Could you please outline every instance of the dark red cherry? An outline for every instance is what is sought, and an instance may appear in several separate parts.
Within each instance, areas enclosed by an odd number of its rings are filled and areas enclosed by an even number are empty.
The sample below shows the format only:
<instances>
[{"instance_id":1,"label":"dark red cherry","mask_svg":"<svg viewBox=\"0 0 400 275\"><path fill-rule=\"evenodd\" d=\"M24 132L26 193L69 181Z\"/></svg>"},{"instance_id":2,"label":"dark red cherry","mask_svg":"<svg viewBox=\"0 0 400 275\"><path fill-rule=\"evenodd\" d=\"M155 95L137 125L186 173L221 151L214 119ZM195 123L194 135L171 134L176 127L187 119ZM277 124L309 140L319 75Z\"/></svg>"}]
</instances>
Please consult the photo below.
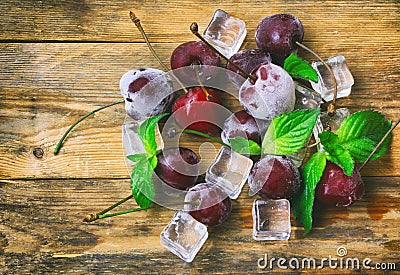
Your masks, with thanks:
<instances>
[{"instance_id":1,"label":"dark red cherry","mask_svg":"<svg viewBox=\"0 0 400 275\"><path fill-rule=\"evenodd\" d=\"M178 98L173 105L174 118L178 125L184 128L195 130L204 133L212 135L220 134L221 129L216 125L223 125L219 124L222 118L219 116L219 108L216 108L215 104L220 104L219 99L215 91L210 88L206 88L207 95L201 87L188 88L188 93Z\"/></svg>"},{"instance_id":2,"label":"dark red cherry","mask_svg":"<svg viewBox=\"0 0 400 275\"><path fill-rule=\"evenodd\" d=\"M296 42L302 42L304 35L304 28L300 20L295 16L288 14L275 14L266 17L260 22L256 30L255 36L257 47L267 51L271 54L272 60L274 63L282 66L284 61L289 55L297 50L297 46Z\"/></svg>"},{"instance_id":3,"label":"dark red cherry","mask_svg":"<svg viewBox=\"0 0 400 275\"><path fill-rule=\"evenodd\" d=\"M325 169L321 179L316 188L315 192L315 196L318 201L328 205L332 205L340 207L345 207L362 198L365 192L364 185L363 181L359 172L357 168L355 167L351 176L347 176L344 172L343 169L334 163L327 161Z\"/></svg>"},{"instance_id":4,"label":"dark red cherry","mask_svg":"<svg viewBox=\"0 0 400 275\"><path fill-rule=\"evenodd\" d=\"M221 224L228 219L232 209L231 200L225 193L214 184L208 183L201 183L189 189L185 197L186 204L184 209L188 211L193 218L202 223L208 226L215 226Z\"/></svg>"},{"instance_id":5,"label":"dark red cherry","mask_svg":"<svg viewBox=\"0 0 400 275\"><path fill-rule=\"evenodd\" d=\"M191 41L182 44L177 47L173 52L171 56L171 68L174 70L181 68L183 68L174 72L176 76L178 76L181 81L186 82L188 80L193 83L197 83L197 76L198 74L202 82L204 82L212 78L216 73L214 69L207 66L211 66L220 67L220 59L217 53L216 53L205 44L201 41ZM204 68L198 67L198 71L194 70L194 65L206 65Z\"/></svg>"},{"instance_id":6,"label":"dark red cherry","mask_svg":"<svg viewBox=\"0 0 400 275\"><path fill-rule=\"evenodd\" d=\"M195 185L200 169L198 156L192 150L182 147L177 148L169 148L161 152L157 155L158 163L154 171L159 178L164 182L175 189L186 190Z\"/></svg>"},{"instance_id":7,"label":"dark red cherry","mask_svg":"<svg viewBox=\"0 0 400 275\"><path fill-rule=\"evenodd\" d=\"M300 175L298 170L290 159L285 156L266 155L254 164L249 176L248 181L251 190L256 193L261 197L265 199L290 199L296 195L300 188Z\"/></svg>"}]
</instances>

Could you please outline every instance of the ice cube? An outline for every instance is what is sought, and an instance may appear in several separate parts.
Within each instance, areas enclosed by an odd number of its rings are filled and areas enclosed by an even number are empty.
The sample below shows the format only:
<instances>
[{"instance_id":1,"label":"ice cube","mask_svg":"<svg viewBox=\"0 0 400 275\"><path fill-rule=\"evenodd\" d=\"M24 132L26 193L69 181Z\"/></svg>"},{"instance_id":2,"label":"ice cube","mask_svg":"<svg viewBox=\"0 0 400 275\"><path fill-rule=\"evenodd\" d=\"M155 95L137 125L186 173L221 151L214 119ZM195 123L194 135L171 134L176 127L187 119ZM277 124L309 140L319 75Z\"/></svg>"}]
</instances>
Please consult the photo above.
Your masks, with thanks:
<instances>
[{"instance_id":1,"label":"ice cube","mask_svg":"<svg viewBox=\"0 0 400 275\"><path fill-rule=\"evenodd\" d=\"M352 75L348 67L344 55L336 55L338 56L331 57L326 60L326 62L331 68L335 76L337 83L337 98L345 97L350 95L352 85L354 85L354 80ZM313 89L321 94L323 99L330 102L333 98L334 84L332 78L327 69L321 61L317 61L312 63L312 67L317 71L318 75L318 82L316 83L310 80Z\"/></svg>"},{"instance_id":2,"label":"ice cube","mask_svg":"<svg viewBox=\"0 0 400 275\"><path fill-rule=\"evenodd\" d=\"M316 124L313 129L313 134L316 141L317 142L321 141L320 140L318 136L318 135L325 130L329 130L335 133L340 126L344 119L350 115L349 109L345 108L340 108L335 110L334 116L330 116L327 112L322 112L317 120ZM319 143L318 148L319 151L323 151L323 146Z\"/></svg>"},{"instance_id":3,"label":"ice cube","mask_svg":"<svg viewBox=\"0 0 400 275\"><path fill-rule=\"evenodd\" d=\"M248 79L244 82L239 92L239 100L244 109L254 117L260 119L271 120L276 116L283 113L287 113L293 111L295 104L295 86L291 76L280 66L270 63L265 63L260 66L256 72L256 79L255 84L252 80Z\"/></svg>"},{"instance_id":4,"label":"ice cube","mask_svg":"<svg viewBox=\"0 0 400 275\"><path fill-rule=\"evenodd\" d=\"M205 39L226 57L229 58L239 50L245 38L247 33L246 29L245 22L241 20L230 15L221 9L217 9L214 14L209 24L205 30L203 34Z\"/></svg>"},{"instance_id":5,"label":"ice cube","mask_svg":"<svg viewBox=\"0 0 400 275\"><path fill-rule=\"evenodd\" d=\"M244 156L230 149L229 147L223 146L220 150L214 162L208 169L206 173L206 181L215 184L221 188L232 199L237 199L247 179L251 169L253 162L250 158Z\"/></svg>"},{"instance_id":6,"label":"ice cube","mask_svg":"<svg viewBox=\"0 0 400 275\"><path fill-rule=\"evenodd\" d=\"M201 248L207 239L208 235L207 227L203 224L197 221L188 213L184 211L177 211L167 226L163 230L160 235L160 240L162 245L171 252L179 257L183 260L187 262L192 262L194 258Z\"/></svg>"},{"instance_id":7,"label":"ice cube","mask_svg":"<svg viewBox=\"0 0 400 275\"><path fill-rule=\"evenodd\" d=\"M288 200L284 199L280 199L278 200L255 200L253 204L252 212L253 218L253 238L258 241L269 240L288 240L290 236L291 229L290 216L290 204Z\"/></svg>"},{"instance_id":8,"label":"ice cube","mask_svg":"<svg viewBox=\"0 0 400 275\"><path fill-rule=\"evenodd\" d=\"M145 153L145 150L142 142L138 134L138 127L146 120L136 120L130 117L131 116L126 116L124 123L122 127L122 136L124 152L125 156L125 162L130 174L130 170L134 167L135 163L126 158L127 156L136 154L140 154ZM158 125L157 125L155 129L157 148L157 150L163 149L164 145Z\"/></svg>"},{"instance_id":9,"label":"ice cube","mask_svg":"<svg viewBox=\"0 0 400 275\"><path fill-rule=\"evenodd\" d=\"M308 88L297 82L295 82L295 88L296 98L295 109L303 110L308 109L315 109L319 108L321 103L322 103L322 99L320 95L316 92ZM292 160L296 167L300 167L305 157L308 148L301 148L298 152L287 156ZM311 138L311 134L307 139L305 145L307 145Z\"/></svg>"},{"instance_id":10,"label":"ice cube","mask_svg":"<svg viewBox=\"0 0 400 275\"><path fill-rule=\"evenodd\" d=\"M295 81L295 96L296 94L295 110L300 110L315 109L319 108L322 101L321 95L314 91L304 86L298 82Z\"/></svg>"}]
</instances>

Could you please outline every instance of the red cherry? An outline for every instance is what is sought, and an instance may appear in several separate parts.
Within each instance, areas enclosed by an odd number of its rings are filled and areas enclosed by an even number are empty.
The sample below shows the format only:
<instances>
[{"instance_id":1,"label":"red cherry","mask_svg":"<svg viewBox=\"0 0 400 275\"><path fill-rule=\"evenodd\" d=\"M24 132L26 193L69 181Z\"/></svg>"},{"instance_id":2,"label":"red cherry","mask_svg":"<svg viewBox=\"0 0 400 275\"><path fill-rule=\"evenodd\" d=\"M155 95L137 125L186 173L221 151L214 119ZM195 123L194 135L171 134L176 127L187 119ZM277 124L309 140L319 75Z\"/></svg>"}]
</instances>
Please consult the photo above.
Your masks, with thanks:
<instances>
[{"instance_id":1,"label":"red cherry","mask_svg":"<svg viewBox=\"0 0 400 275\"><path fill-rule=\"evenodd\" d=\"M353 201L361 199L364 194L364 184L360 174L357 168L354 168L352 175L350 177L345 174L344 173L343 169L334 163L327 161L327 163L324 172L320 181L317 185L315 192L316 199L321 202L328 205L334 205L340 207L345 207L350 205Z\"/></svg>"},{"instance_id":2,"label":"red cherry","mask_svg":"<svg viewBox=\"0 0 400 275\"><path fill-rule=\"evenodd\" d=\"M195 87L188 89L188 93L178 98L173 105L173 111L177 124L183 128L194 130L211 135L219 134L221 130L217 125L222 125L223 121L219 116L218 111L214 104L220 104L220 102L216 93L212 88L204 88L208 94L207 96L202 87Z\"/></svg>"},{"instance_id":3,"label":"red cherry","mask_svg":"<svg viewBox=\"0 0 400 275\"><path fill-rule=\"evenodd\" d=\"M174 72L176 76L178 76L181 81L187 82L188 80L197 83L197 76L198 74L202 82L204 82L215 76L216 72L211 66L220 67L220 59L218 55L204 43L200 41L191 41L182 44L177 47L173 52L171 56L171 68L176 71ZM203 68L199 67L197 71L193 69L193 65L207 65ZM188 68L184 70L175 70L184 67Z\"/></svg>"}]
</instances>

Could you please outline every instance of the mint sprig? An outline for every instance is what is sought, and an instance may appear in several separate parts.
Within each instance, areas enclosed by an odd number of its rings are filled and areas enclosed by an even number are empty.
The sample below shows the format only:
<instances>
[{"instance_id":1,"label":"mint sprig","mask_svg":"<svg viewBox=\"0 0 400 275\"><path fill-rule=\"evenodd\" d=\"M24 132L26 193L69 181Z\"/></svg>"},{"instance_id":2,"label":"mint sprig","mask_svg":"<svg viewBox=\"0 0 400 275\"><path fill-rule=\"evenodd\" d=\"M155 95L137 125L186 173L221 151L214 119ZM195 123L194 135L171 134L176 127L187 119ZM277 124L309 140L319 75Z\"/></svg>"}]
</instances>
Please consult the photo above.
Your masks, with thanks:
<instances>
[{"instance_id":1,"label":"mint sprig","mask_svg":"<svg viewBox=\"0 0 400 275\"><path fill-rule=\"evenodd\" d=\"M235 136L237 137L231 138L229 140L232 149L237 152L241 154L260 155L261 153L261 148L257 143L252 140L248 140L240 136Z\"/></svg>"},{"instance_id":2,"label":"mint sprig","mask_svg":"<svg viewBox=\"0 0 400 275\"><path fill-rule=\"evenodd\" d=\"M315 189L322 176L323 173L326 166L326 155L322 152L317 152L309 159L304 168L301 172L303 180L303 189L299 196L295 198L292 204L292 210L296 219L299 219L303 225L305 230L305 234L309 233L312 227L312 213L314 201Z\"/></svg>"},{"instance_id":3,"label":"mint sprig","mask_svg":"<svg viewBox=\"0 0 400 275\"><path fill-rule=\"evenodd\" d=\"M341 167L346 175L351 176L355 165L355 161L360 162L367 160L369 156L385 136L391 130L391 121L386 121L384 116L378 112L370 110L356 112L344 120L338 129L336 133L328 132L323 132L318 135L325 151L314 153L306 164L302 172L303 184L301 194L292 201L292 210L295 216L303 225L305 230L305 234L309 233L312 227L312 212L316 187L321 178L325 168L327 160L335 163ZM386 152L388 143L390 142L390 138L386 138L374 154L372 160L381 156Z\"/></svg>"},{"instance_id":4,"label":"mint sprig","mask_svg":"<svg viewBox=\"0 0 400 275\"><path fill-rule=\"evenodd\" d=\"M152 179L152 175L153 171L157 165L158 161L156 156L157 152L157 146L155 133L155 129L159 120L168 115L167 113L152 117L151 117L144 121L138 128L138 134L143 144L145 150L145 154L136 154L127 156L128 159L136 163L132 170L131 177L131 187L133 196L137 204L142 208L148 208L151 204L155 194Z\"/></svg>"},{"instance_id":5,"label":"mint sprig","mask_svg":"<svg viewBox=\"0 0 400 275\"><path fill-rule=\"evenodd\" d=\"M262 150L264 154L286 155L298 152L305 144L309 135L310 135L314 126L319 113L319 109L313 109L309 110L297 110L287 114L282 114L274 118L268 128L263 140L262 146Z\"/></svg>"},{"instance_id":6,"label":"mint sprig","mask_svg":"<svg viewBox=\"0 0 400 275\"><path fill-rule=\"evenodd\" d=\"M296 78L301 78L315 82L318 82L318 75L316 71L305 61L303 60L295 54L292 53L285 59L283 68L293 77Z\"/></svg>"}]
</instances>

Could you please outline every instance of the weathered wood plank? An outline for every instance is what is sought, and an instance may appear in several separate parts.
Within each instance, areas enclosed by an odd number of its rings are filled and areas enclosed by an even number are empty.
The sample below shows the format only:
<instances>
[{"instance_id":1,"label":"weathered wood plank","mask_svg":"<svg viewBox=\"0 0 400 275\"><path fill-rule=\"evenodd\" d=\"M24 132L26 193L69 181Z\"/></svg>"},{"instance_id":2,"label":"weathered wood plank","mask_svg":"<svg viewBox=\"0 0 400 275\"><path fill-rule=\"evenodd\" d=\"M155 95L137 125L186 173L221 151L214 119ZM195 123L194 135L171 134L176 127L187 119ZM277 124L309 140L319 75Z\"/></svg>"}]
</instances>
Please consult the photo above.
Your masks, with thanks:
<instances>
[{"instance_id":1,"label":"weathered wood plank","mask_svg":"<svg viewBox=\"0 0 400 275\"><path fill-rule=\"evenodd\" d=\"M293 222L291 238L289 241L270 242L255 242L251 236L252 229L251 206L254 199L247 196L248 188L246 187L238 200L233 202L233 211L229 221L217 228L210 230L209 239L192 264L186 264L163 248L159 241L159 234L173 214L172 210L157 208L124 216L105 219L88 224L81 221L86 214L100 211L129 194L129 180L68 180L0 181L0 259L4 258L3 272L23 274L48 271L53 273L64 272L84 273L109 272L157 272L178 273L198 271L209 273L226 273L228 267L236 272L249 273L257 272L257 260L268 253L268 257L296 257L300 259L312 257L319 261L324 257L336 257L336 249L340 246L346 247L348 251L347 257L371 258L373 263L382 262L394 262L398 264L400 237L398 229L400 225L400 178L375 178L365 177L366 195L362 200L345 209L319 207L315 215L314 229L308 236L304 236L300 224ZM127 209L135 205L131 202L118 209ZM331 270L326 266L323 270Z\"/></svg>"},{"instance_id":2,"label":"weathered wood plank","mask_svg":"<svg viewBox=\"0 0 400 275\"><path fill-rule=\"evenodd\" d=\"M303 22L306 27L306 38L314 40L316 34L331 42L342 44L351 41L359 41L360 45L372 42L362 39L364 31L379 39L395 41L395 37L399 38L397 30L399 22L399 1L321 1L317 2L309 1L291 1L255 2L246 0L242 1L210 1L206 0L192 1L129 1L125 0L109 1L97 1L93 0L81 1L19 1L5 0L0 3L0 19L2 23L0 27L0 40L49 40L62 41L66 40L79 41L115 41L120 42L133 41L137 42L141 40L140 36L133 26L129 18L129 10L134 11L141 19L152 40L160 42L183 41L193 40L193 36L188 29L193 20L197 20L202 30L206 27L215 9L223 9L236 16L245 19L249 30L248 41L253 39L256 26L263 17L275 13L291 13L297 15ZM394 36L386 36L390 32ZM318 37L317 41L324 42Z\"/></svg>"},{"instance_id":3,"label":"weathered wood plank","mask_svg":"<svg viewBox=\"0 0 400 275\"><path fill-rule=\"evenodd\" d=\"M123 106L118 106L105 110L84 122L72 132L58 157L52 154L55 144L69 126L81 116L99 106L119 100L119 79L123 73L132 68L149 66L159 68L143 44L112 43L88 44L71 43L52 44L30 43L28 44L0 44L0 113L1 117L0 132L0 178L119 178L127 176L122 152L121 127L125 116ZM380 111L393 121L400 117L400 97L398 79L400 75L396 63L400 58L399 49L393 52L385 51L378 57L374 53L360 59L352 57L356 49L349 49L348 62L356 80L353 92L349 98L337 101L340 106L347 107L354 111L371 108ZM398 130L395 131L389 154L369 165L362 173L367 176L400 176L400 146ZM165 61L177 43L163 43L154 45ZM182 140L183 145L196 149L205 140L186 136ZM233 111L240 107L237 101L226 97L225 105ZM45 155L40 159L33 157L32 150L37 147L43 148ZM387 79L386 85L381 85L381 79Z\"/></svg>"}]
</instances>

